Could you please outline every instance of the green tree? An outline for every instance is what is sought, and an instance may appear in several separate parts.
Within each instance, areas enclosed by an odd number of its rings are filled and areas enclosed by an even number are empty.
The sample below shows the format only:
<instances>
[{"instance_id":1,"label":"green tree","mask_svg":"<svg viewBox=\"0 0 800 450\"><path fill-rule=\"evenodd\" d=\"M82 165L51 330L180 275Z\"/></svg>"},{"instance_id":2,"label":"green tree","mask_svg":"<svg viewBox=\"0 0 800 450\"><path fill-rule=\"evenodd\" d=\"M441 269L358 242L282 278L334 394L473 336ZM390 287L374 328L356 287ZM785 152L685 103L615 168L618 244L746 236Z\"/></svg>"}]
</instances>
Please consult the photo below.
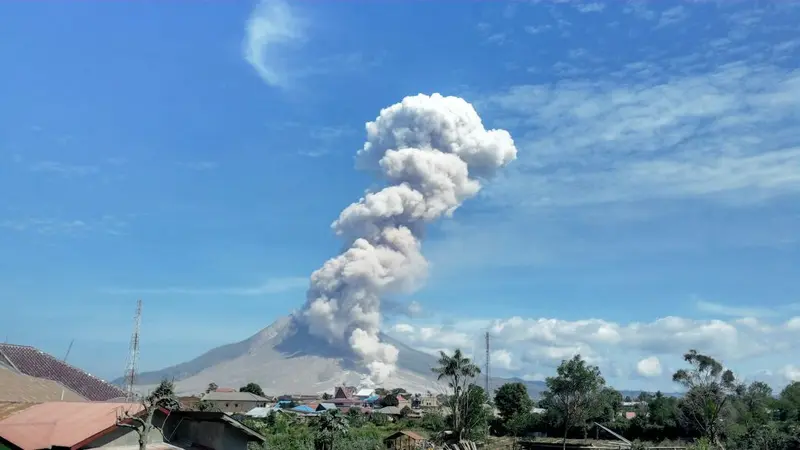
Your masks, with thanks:
<instances>
[{"instance_id":1,"label":"green tree","mask_svg":"<svg viewBox=\"0 0 800 450\"><path fill-rule=\"evenodd\" d=\"M354 428L363 426L365 422L365 417L360 407L351 407L346 414L346 417L350 426Z\"/></svg>"},{"instance_id":2,"label":"green tree","mask_svg":"<svg viewBox=\"0 0 800 450\"><path fill-rule=\"evenodd\" d=\"M209 393L210 392L215 391L218 389L218 385L216 383L212 382L211 381L208 386L205 392L205 393Z\"/></svg>"},{"instance_id":3,"label":"green tree","mask_svg":"<svg viewBox=\"0 0 800 450\"><path fill-rule=\"evenodd\" d=\"M464 438L471 440L480 440L486 437L488 430L489 422L492 416L492 411L489 405L489 399L485 390L481 387L471 383L464 391L460 399L459 413L460 435ZM454 412L450 417L450 421L453 431L458 430L455 424L456 416Z\"/></svg>"},{"instance_id":4,"label":"green tree","mask_svg":"<svg viewBox=\"0 0 800 450\"><path fill-rule=\"evenodd\" d=\"M445 430L445 419L442 414L435 410L433 411L425 412L420 422L420 426L424 429L428 430L432 432L437 433Z\"/></svg>"},{"instance_id":5,"label":"green tree","mask_svg":"<svg viewBox=\"0 0 800 450\"><path fill-rule=\"evenodd\" d=\"M261 387L257 383L251 382L239 388L239 392L247 392L262 397L266 397Z\"/></svg>"},{"instance_id":6,"label":"green tree","mask_svg":"<svg viewBox=\"0 0 800 450\"><path fill-rule=\"evenodd\" d=\"M349 430L349 425L346 417L337 409L333 409L325 412L318 417L314 424L316 435L317 450L333 450L336 440L340 437L347 434Z\"/></svg>"},{"instance_id":7,"label":"green tree","mask_svg":"<svg viewBox=\"0 0 800 450\"><path fill-rule=\"evenodd\" d=\"M323 392L322 399L325 400L330 400L332 397L332 395L327 392L325 392L324 394Z\"/></svg>"},{"instance_id":8,"label":"green tree","mask_svg":"<svg viewBox=\"0 0 800 450\"><path fill-rule=\"evenodd\" d=\"M403 388L395 388L391 390L391 393L396 396L401 394L405 394L408 392Z\"/></svg>"},{"instance_id":9,"label":"green tree","mask_svg":"<svg viewBox=\"0 0 800 450\"><path fill-rule=\"evenodd\" d=\"M683 386L687 391L681 402L681 410L684 420L694 425L700 433L719 449L724 449L723 439L723 430L729 417L727 405L728 399L737 392L738 386L732 371L724 369L721 363L709 356L701 354L695 350L691 350L684 355L684 359L692 368L688 369L680 369L673 376L673 381Z\"/></svg>"},{"instance_id":10,"label":"green tree","mask_svg":"<svg viewBox=\"0 0 800 450\"><path fill-rule=\"evenodd\" d=\"M557 375L546 379L547 390L542 397L550 413L551 410L563 426L563 433L562 448L566 449L566 440L570 429L576 425L585 425L586 421L595 410L599 394L605 383L598 366L589 365L577 354L571 359L562 361L557 370Z\"/></svg>"},{"instance_id":11,"label":"green tree","mask_svg":"<svg viewBox=\"0 0 800 450\"><path fill-rule=\"evenodd\" d=\"M612 387L603 387L599 392L592 419L597 422L609 425L616 421L622 408L623 397L621 393Z\"/></svg>"},{"instance_id":12,"label":"green tree","mask_svg":"<svg viewBox=\"0 0 800 450\"><path fill-rule=\"evenodd\" d=\"M480 368L476 365L468 358L463 355L460 349L456 349L451 357L441 350L437 367L432 368L432 371L438 375L437 380L446 380L449 387L452 393L449 397L449 403L452 413L452 424L455 440L462 440L467 430L464 418L464 400L463 395L468 387L474 379L480 372Z\"/></svg>"},{"instance_id":13,"label":"green tree","mask_svg":"<svg viewBox=\"0 0 800 450\"><path fill-rule=\"evenodd\" d=\"M170 409L179 409L179 405L174 390L174 380L164 378L160 383L145 399L149 402L155 402L158 406Z\"/></svg>"},{"instance_id":14,"label":"green tree","mask_svg":"<svg viewBox=\"0 0 800 450\"><path fill-rule=\"evenodd\" d=\"M399 405L399 401L396 395L392 394L387 394L380 400L380 404L384 407L397 406Z\"/></svg>"},{"instance_id":15,"label":"green tree","mask_svg":"<svg viewBox=\"0 0 800 450\"><path fill-rule=\"evenodd\" d=\"M494 403L504 421L507 421L516 415L522 413L530 413L533 407L533 402L528 393L527 386L519 381L514 383L506 383L496 390L494 399Z\"/></svg>"}]
</instances>

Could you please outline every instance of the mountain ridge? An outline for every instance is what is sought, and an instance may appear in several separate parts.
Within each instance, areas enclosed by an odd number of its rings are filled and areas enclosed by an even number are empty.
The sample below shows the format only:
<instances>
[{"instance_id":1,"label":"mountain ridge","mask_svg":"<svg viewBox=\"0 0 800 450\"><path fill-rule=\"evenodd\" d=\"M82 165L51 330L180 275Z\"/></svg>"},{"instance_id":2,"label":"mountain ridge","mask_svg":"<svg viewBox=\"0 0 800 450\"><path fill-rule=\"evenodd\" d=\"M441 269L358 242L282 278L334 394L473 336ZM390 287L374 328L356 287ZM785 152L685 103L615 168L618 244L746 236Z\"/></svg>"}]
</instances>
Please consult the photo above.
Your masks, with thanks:
<instances>
[{"instance_id":1,"label":"mountain ridge","mask_svg":"<svg viewBox=\"0 0 800 450\"><path fill-rule=\"evenodd\" d=\"M252 381L258 383L267 394L274 395L293 393L311 394L331 391L336 384L359 385L364 384L365 367L348 347L334 345L311 334L302 322L294 315L283 317L244 340L216 347L188 361L157 370L140 373L137 377L137 389L146 391L165 379L175 380L177 394L193 394L204 392L209 383L213 382L221 386L237 387ZM444 392L444 385L436 380L431 370L437 363L438 357L417 350L390 336L380 333L381 341L394 345L399 352L396 372L383 385L404 388L414 392ZM533 381L516 378L490 377L490 392L509 382L520 382L526 385L531 397L538 399L546 388L545 381ZM640 391L622 390L622 395L636 397ZM111 383L122 385L124 381L121 377Z\"/></svg>"}]
</instances>

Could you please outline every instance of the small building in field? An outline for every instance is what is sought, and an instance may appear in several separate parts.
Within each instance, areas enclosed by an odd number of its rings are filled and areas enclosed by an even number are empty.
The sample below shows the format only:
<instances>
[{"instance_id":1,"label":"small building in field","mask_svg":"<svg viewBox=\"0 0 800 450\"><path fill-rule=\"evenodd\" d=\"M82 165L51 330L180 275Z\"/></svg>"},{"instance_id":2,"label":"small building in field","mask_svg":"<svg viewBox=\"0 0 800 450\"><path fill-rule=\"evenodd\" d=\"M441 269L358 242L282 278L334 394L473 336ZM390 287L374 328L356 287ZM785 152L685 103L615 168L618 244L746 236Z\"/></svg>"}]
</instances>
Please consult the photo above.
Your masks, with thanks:
<instances>
[{"instance_id":1,"label":"small building in field","mask_svg":"<svg viewBox=\"0 0 800 450\"><path fill-rule=\"evenodd\" d=\"M211 404L216 410L231 413L245 413L257 407L264 407L269 403L269 399L247 392L221 392L218 390L207 393L202 397L202 401Z\"/></svg>"},{"instance_id":2,"label":"small building in field","mask_svg":"<svg viewBox=\"0 0 800 450\"><path fill-rule=\"evenodd\" d=\"M425 439L420 435L411 431L403 430L394 433L383 440L386 449L397 450L414 450L418 448Z\"/></svg>"}]
</instances>

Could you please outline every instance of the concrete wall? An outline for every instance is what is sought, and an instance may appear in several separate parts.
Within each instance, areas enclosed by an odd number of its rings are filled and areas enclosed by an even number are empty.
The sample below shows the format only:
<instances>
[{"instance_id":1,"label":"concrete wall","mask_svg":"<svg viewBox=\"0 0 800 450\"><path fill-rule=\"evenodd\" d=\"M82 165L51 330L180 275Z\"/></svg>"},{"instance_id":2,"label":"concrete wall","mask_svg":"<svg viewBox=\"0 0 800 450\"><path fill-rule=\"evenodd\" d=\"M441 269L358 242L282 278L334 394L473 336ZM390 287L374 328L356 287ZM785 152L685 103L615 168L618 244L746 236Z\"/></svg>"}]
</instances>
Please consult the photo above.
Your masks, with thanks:
<instances>
[{"instance_id":1,"label":"concrete wall","mask_svg":"<svg viewBox=\"0 0 800 450\"><path fill-rule=\"evenodd\" d=\"M96 448L120 446L138 445L138 432L129 428L119 427L108 434L96 439L83 448ZM164 423L165 415L157 411L154 415L153 420L153 426L148 436L147 443L161 443L165 442L161 429Z\"/></svg>"}]
</instances>

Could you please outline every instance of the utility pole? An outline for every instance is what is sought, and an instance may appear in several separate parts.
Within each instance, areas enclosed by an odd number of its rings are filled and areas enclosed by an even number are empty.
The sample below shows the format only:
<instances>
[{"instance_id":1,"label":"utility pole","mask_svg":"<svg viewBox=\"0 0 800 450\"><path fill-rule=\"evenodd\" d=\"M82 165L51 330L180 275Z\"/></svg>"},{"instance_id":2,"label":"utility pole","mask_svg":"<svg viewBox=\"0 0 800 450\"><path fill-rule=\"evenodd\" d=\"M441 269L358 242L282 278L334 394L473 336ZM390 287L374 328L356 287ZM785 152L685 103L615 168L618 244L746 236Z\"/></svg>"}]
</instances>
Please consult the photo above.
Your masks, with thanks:
<instances>
[{"instance_id":1,"label":"utility pole","mask_svg":"<svg viewBox=\"0 0 800 450\"><path fill-rule=\"evenodd\" d=\"M489 390L490 376L490 335L487 330L485 333L485 385L486 395L491 399L491 394Z\"/></svg>"},{"instance_id":2,"label":"utility pole","mask_svg":"<svg viewBox=\"0 0 800 450\"><path fill-rule=\"evenodd\" d=\"M126 400L129 402L135 401L134 387L138 370L139 348L141 315L142 309L142 300L138 299L136 311L134 318L134 326L130 342L128 358L124 375L126 396Z\"/></svg>"},{"instance_id":3,"label":"utility pole","mask_svg":"<svg viewBox=\"0 0 800 450\"><path fill-rule=\"evenodd\" d=\"M70 343L64 357L62 361L66 363L66 362L71 350L74 343L74 337L70 342Z\"/></svg>"}]
</instances>

